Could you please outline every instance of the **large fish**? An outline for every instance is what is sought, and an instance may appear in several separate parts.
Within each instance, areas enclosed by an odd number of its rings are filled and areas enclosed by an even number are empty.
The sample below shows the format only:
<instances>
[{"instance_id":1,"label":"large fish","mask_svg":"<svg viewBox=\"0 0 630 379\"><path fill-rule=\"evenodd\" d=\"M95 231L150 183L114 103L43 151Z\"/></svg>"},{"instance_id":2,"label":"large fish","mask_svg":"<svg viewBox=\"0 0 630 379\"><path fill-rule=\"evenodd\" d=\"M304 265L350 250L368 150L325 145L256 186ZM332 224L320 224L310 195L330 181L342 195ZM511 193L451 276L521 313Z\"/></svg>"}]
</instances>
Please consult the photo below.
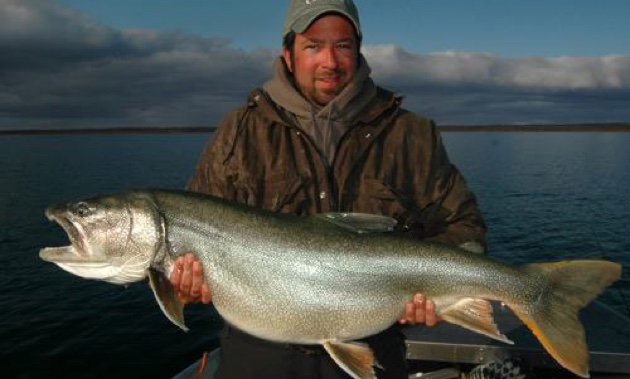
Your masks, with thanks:
<instances>
[{"instance_id":1,"label":"large fish","mask_svg":"<svg viewBox=\"0 0 630 379\"><path fill-rule=\"evenodd\" d=\"M267 340L304 344L322 344L334 360L354 378L374 378L373 355L369 348L352 342L385 329L396 322L414 293L421 292L434 301L438 315L444 320L507 343L512 342L501 333L493 320L490 300L502 301L530 328L550 354L564 367L582 377L588 377L588 352L577 312L621 276L621 265L611 262L595 260L569 261L512 266L484 256L453 247L397 237L389 233L396 221L383 216L346 213L323 214L304 218L267 212L208 196L176 191L146 190L99 197L52 207L46 210L48 218L59 223L69 235L71 246L42 249L39 256L78 276L120 284L138 281L148 277L156 298L166 316L184 330L183 305L179 303L166 276L176 257L187 252L195 252L202 264L206 281L210 284L215 307L226 321L251 334Z\"/></svg>"}]
</instances>

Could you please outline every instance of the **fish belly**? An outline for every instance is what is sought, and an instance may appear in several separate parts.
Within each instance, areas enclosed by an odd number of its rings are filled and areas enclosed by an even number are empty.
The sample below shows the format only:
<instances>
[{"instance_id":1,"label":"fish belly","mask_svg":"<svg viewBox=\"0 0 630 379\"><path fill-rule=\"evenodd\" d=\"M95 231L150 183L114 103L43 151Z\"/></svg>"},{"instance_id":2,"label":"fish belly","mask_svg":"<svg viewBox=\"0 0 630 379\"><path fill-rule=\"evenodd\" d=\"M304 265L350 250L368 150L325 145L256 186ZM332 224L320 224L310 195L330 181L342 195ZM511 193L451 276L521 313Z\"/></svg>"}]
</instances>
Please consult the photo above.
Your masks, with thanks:
<instances>
[{"instance_id":1,"label":"fish belly","mask_svg":"<svg viewBox=\"0 0 630 379\"><path fill-rule=\"evenodd\" d=\"M281 342L312 344L332 339L343 340L357 339L378 333L393 324L403 312L405 303L412 297L411 292L400 290L394 281L378 276L331 269L325 270L318 266L275 264L268 262L262 266L259 260L255 269L241 261L239 265L224 265L216 269L212 283L213 301L217 310L227 322L246 332L264 339Z\"/></svg>"}]
</instances>

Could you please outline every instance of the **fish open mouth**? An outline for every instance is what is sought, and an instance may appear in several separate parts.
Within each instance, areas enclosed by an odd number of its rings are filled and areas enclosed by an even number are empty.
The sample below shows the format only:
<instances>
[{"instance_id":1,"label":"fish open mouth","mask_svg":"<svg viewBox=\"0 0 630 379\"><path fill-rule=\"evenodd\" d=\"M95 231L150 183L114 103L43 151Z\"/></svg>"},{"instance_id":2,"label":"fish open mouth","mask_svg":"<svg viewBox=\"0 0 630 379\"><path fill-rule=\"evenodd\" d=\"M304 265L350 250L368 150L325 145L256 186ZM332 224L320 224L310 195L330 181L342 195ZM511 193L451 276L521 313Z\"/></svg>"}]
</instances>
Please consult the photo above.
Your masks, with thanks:
<instances>
[{"instance_id":1,"label":"fish open mouth","mask_svg":"<svg viewBox=\"0 0 630 379\"><path fill-rule=\"evenodd\" d=\"M44 260L52 262L59 262L82 261L90 257L89 251L87 247L85 235L81 227L67 218L66 216L57 214L54 209L46 209L46 215L49 220L57 223L66 233L71 245L56 247L46 247L40 250L40 257Z\"/></svg>"}]
</instances>

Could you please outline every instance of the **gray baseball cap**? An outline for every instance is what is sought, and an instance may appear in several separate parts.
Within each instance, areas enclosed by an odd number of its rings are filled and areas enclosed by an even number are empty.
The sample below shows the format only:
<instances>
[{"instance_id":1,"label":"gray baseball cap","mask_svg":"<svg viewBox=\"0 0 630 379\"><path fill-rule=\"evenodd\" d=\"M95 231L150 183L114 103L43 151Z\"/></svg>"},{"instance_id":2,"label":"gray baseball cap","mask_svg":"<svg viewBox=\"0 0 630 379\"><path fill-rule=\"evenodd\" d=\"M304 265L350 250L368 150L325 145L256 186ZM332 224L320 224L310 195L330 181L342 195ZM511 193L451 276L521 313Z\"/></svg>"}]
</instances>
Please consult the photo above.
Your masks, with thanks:
<instances>
[{"instance_id":1,"label":"gray baseball cap","mask_svg":"<svg viewBox=\"0 0 630 379\"><path fill-rule=\"evenodd\" d=\"M328 13L338 13L349 19L353 24L359 38L362 36L361 31L358 10L352 0L291 0L289 6L285 21L283 25L282 35L283 39L286 35L292 31L299 33L303 33L310 25L317 18L323 14Z\"/></svg>"}]
</instances>

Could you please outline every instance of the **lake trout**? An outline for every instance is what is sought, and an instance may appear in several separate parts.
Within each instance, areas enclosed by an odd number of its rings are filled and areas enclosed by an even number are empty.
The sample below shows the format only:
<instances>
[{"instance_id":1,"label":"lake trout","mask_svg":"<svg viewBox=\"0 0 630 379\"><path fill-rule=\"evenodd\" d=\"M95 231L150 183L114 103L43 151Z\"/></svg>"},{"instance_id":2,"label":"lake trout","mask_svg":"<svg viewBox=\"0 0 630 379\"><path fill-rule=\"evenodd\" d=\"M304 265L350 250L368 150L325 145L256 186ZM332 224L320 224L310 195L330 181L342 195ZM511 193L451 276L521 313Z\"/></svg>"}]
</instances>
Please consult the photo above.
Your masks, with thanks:
<instances>
[{"instance_id":1,"label":"lake trout","mask_svg":"<svg viewBox=\"0 0 630 379\"><path fill-rule=\"evenodd\" d=\"M252 335L272 341L302 344L321 344L339 366L356 379L375 378L373 353L369 348L351 341L381 332L396 322L415 293L422 293L434 301L437 313L443 320L507 343L512 343L499 329L493 320L491 300L503 302L528 326L549 353L563 366L579 376L588 377L588 350L577 312L621 276L621 265L597 259L528 264L515 266L452 246L403 238L390 233L397 222L385 216L349 213L333 213L304 217L273 213L209 196L180 191L138 190L58 205L45 210L47 217L62 226L69 237L70 246L43 248L40 257L77 276L123 285L147 278L162 311L174 323L186 331L182 308L167 277L176 256L193 251L202 264L204 276L212 291L214 307L227 322Z\"/></svg>"}]
</instances>

